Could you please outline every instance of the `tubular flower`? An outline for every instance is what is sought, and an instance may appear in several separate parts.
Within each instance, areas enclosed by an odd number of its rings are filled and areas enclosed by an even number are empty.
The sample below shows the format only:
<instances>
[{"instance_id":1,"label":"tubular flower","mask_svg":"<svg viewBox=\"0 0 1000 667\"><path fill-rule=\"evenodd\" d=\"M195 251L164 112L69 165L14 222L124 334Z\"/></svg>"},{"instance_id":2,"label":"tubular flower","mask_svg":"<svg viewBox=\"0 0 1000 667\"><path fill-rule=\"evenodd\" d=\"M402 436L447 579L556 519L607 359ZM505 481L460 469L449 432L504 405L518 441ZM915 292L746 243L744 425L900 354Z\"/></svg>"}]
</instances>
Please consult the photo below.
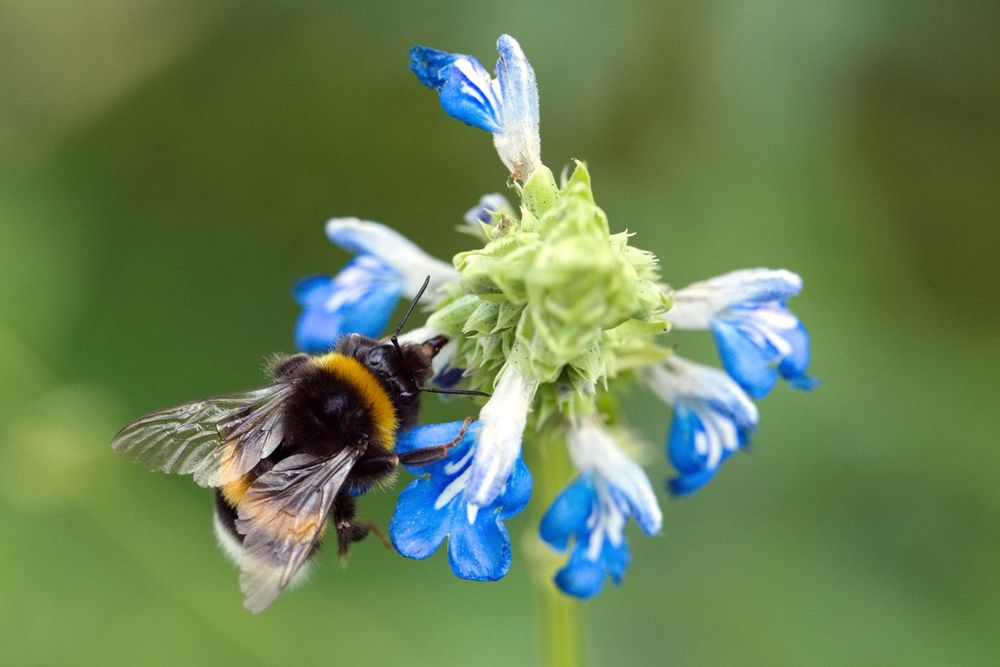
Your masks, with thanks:
<instances>
[{"instance_id":1,"label":"tubular flower","mask_svg":"<svg viewBox=\"0 0 1000 667\"><path fill-rule=\"evenodd\" d=\"M470 125L492 133L499 156L515 178L527 178L541 164L538 95L534 72L517 41L508 35L502 35L497 42L499 57L496 68L497 76L494 80L477 59L468 55L446 52L423 46L413 46L410 51L410 67L422 84L438 91L442 107L450 115Z\"/></svg>"},{"instance_id":2,"label":"tubular flower","mask_svg":"<svg viewBox=\"0 0 1000 667\"><path fill-rule=\"evenodd\" d=\"M495 79L474 57L418 46L410 50L410 67L421 83L435 90L446 113L492 134L497 152L509 171L515 206L498 194L487 195L466 214L462 231L472 230L480 245L454 256L450 265L432 258L388 228L354 219L334 219L327 226L329 238L357 256L338 277L303 281L295 293L305 308L297 333L307 349L320 349L345 331L382 331L398 298L413 295L426 276L430 276L430 314L425 325L403 337L417 342L443 335L449 341L435 359L435 382L462 383L491 395L460 439L461 422L421 426L400 435L398 452L459 440L445 460L411 471L422 476L402 490L389 528L394 545L405 557L425 559L447 539L450 566L459 578L497 580L511 568L512 543L503 522L525 508L533 488L525 457L548 469L538 503L549 503L538 529L543 542L570 555L554 575L555 585L567 594L586 599L601 591L607 578L620 584L630 560L624 529L630 516L645 534L660 533L663 518L649 478L627 452L629 434L618 406L620 389L640 381L674 409L666 451L678 475L668 483L673 495L689 494L712 479L724 459L745 446L759 419L755 403L783 376L795 386L808 389L808 335L785 303L801 290L801 279L791 272L760 269L734 272L675 292L662 282L657 256L632 244L633 234L613 228L596 202L587 165L577 161L559 182L541 161L536 77L517 41L506 35L499 38ZM665 338L671 328L712 330L726 371L682 359ZM563 471L556 462L569 459L575 470ZM554 456L534 457L540 443Z\"/></svg>"},{"instance_id":3,"label":"tubular flower","mask_svg":"<svg viewBox=\"0 0 1000 667\"><path fill-rule=\"evenodd\" d=\"M417 246L395 231L383 225L354 218L334 218L327 223L326 232L330 240L357 256L336 276L317 275L300 280L293 289L296 300L304 310L300 316L295 331L296 346L302 351L315 353L326 351L342 336L348 333L376 336L384 330L399 299L404 296L412 298L427 276L431 276L437 288L457 280L457 274L451 266L426 254Z\"/></svg>"},{"instance_id":4,"label":"tubular flower","mask_svg":"<svg viewBox=\"0 0 1000 667\"><path fill-rule=\"evenodd\" d=\"M581 474L560 493L542 518L539 529L541 538L556 550L565 551L572 536L575 543L568 562L556 575L555 584L566 593L581 598L589 598L601 591L606 576L610 576L616 585L621 583L630 560L624 533L626 519L632 515L646 535L658 533L662 525L662 515L648 479L640 467L620 450L609 433L591 420L575 424L568 434L569 453Z\"/></svg>"},{"instance_id":5,"label":"tubular flower","mask_svg":"<svg viewBox=\"0 0 1000 667\"><path fill-rule=\"evenodd\" d=\"M649 368L644 372L649 388L664 401L673 405L674 415L667 441L668 458L680 474L669 482L670 491L677 495L686 495L703 486L714 476L720 464L733 453L749 444L749 436L758 422L757 408L738 385L722 371L695 363L674 355L660 364Z\"/></svg>"},{"instance_id":6,"label":"tubular flower","mask_svg":"<svg viewBox=\"0 0 1000 667\"><path fill-rule=\"evenodd\" d=\"M723 364L729 374L754 398L762 398L770 392L780 374L796 388L808 390L816 383L805 374L809 359L809 336L799 319L786 308L786 301L800 292L803 282L797 274L785 270L752 269L733 272L691 285L677 292L673 308L665 318L678 329L711 329Z\"/></svg>"}]
</instances>

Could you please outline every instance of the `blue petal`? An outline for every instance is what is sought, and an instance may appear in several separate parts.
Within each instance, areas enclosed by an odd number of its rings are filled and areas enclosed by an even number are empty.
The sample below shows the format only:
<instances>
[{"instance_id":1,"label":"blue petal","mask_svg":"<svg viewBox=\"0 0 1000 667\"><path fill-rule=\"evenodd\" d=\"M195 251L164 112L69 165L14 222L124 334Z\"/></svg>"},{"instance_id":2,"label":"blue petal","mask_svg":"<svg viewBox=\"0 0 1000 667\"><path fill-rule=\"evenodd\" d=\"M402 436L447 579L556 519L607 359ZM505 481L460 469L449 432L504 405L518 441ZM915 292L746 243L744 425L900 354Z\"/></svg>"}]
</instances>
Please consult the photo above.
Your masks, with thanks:
<instances>
[{"instance_id":1,"label":"blue petal","mask_svg":"<svg viewBox=\"0 0 1000 667\"><path fill-rule=\"evenodd\" d=\"M452 522L448 548L449 554L449 562L455 575L463 579L481 581L495 581L505 576L511 566L511 542L503 522L495 512L481 510L471 526L464 517L456 516Z\"/></svg>"},{"instance_id":2,"label":"blue petal","mask_svg":"<svg viewBox=\"0 0 1000 667\"><path fill-rule=\"evenodd\" d=\"M489 76L479 62L474 58L469 57L467 61L459 61L444 69L447 79L439 92L441 106L449 115L470 125L492 133L501 131L500 111L498 103L489 83ZM481 78L468 75L462 68L466 62L485 76L485 81Z\"/></svg>"},{"instance_id":3,"label":"blue petal","mask_svg":"<svg viewBox=\"0 0 1000 667\"><path fill-rule=\"evenodd\" d=\"M809 336L804 326L800 323L797 328L785 334L785 338L791 345L793 349L792 354L784 358L778 366L778 371L793 387L804 390L810 390L819 382L805 374L810 360L810 345Z\"/></svg>"},{"instance_id":4,"label":"blue petal","mask_svg":"<svg viewBox=\"0 0 1000 667\"><path fill-rule=\"evenodd\" d=\"M342 335L356 333L372 337L378 337L386 326L403 288L402 279L391 269L370 255L361 255L353 259L333 280L318 276L300 280L293 289L296 300L306 309L297 322L295 336L297 346L301 351L320 352L329 349Z\"/></svg>"},{"instance_id":5,"label":"blue petal","mask_svg":"<svg viewBox=\"0 0 1000 667\"><path fill-rule=\"evenodd\" d=\"M555 575L555 584L565 593L583 599L590 599L602 590L607 570L598 562L589 560L583 552L575 549L568 563Z\"/></svg>"},{"instance_id":6,"label":"blue petal","mask_svg":"<svg viewBox=\"0 0 1000 667\"><path fill-rule=\"evenodd\" d=\"M409 52L410 60L410 67L422 84L433 89L438 90L445 84L446 80L441 71L459 58L466 57L461 54L451 53L419 45L411 47Z\"/></svg>"},{"instance_id":7,"label":"blue petal","mask_svg":"<svg viewBox=\"0 0 1000 667\"><path fill-rule=\"evenodd\" d=\"M448 531L449 519L452 514L452 503L435 511L434 506L440 491L426 480L418 479L410 483L403 491L398 498L395 511L390 521L389 530L391 540L397 551L408 558L421 559L429 557L443 541Z\"/></svg>"},{"instance_id":8,"label":"blue petal","mask_svg":"<svg viewBox=\"0 0 1000 667\"><path fill-rule=\"evenodd\" d=\"M450 115L470 125L493 133L501 131L499 102L493 89L490 75L476 58L466 55L446 52L421 46L410 48L410 67L422 84L438 91L442 108Z\"/></svg>"},{"instance_id":9,"label":"blue petal","mask_svg":"<svg viewBox=\"0 0 1000 667\"><path fill-rule=\"evenodd\" d=\"M714 318L711 323L711 327L723 365L730 376L754 398L759 399L767 395L776 383L778 374L772 364L777 355L775 350L769 345L763 348L759 346L736 327L720 318Z\"/></svg>"},{"instance_id":10,"label":"blue petal","mask_svg":"<svg viewBox=\"0 0 1000 667\"><path fill-rule=\"evenodd\" d=\"M456 422L421 425L402 431L397 440L395 450L398 454L443 444L450 442L456 438L465 421L454 421ZM479 421L470 424L463 439L454 447L450 449L447 458L431 464L417 467L405 466L413 474L429 474L431 480L443 488L454 475L445 470L462 459L468 452L480 427Z\"/></svg>"},{"instance_id":11,"label":"blue petal","mask_svg":"<svg viewBox=\"0 0 1000 667\"><path fill-rule=\"evenodd\" d=\"M326 352L343 334L340 316L327 313L320 309L311 309L306 311L298 318L295 329L295 344L298 350L310 353L317 353Z\"/></svg>"},{"instance_id":12,"label":"blue petal","mask_svg":"<svg viewBox=\"0 0 1000 667\"><path fill-rule=\"evenodd\" d=\"M704 467L705 458L695 450L695 439L698 434L704 432L704 426L695 412L687 407L683 402L678 401L675 406L668 439L668 457L674 467L681 473L691 473L701 471Z\"/></svg>"},{"instance_id":13,"label":"blue petal","mask_svg":"<svg viewBox=\"0 0 1000 667\"><path fill-rule=\"evenodd\" d=\"M715 466L709 467L708 462L709 453L701 453L697 451L695 444L696 437L700 434L709 439L706 427L696 412L687 405L686 400L679 400L675 405L667 446L669 459L674 468L680 473L679 477L668 480L668 489L675 496L688 495L699 489L710 481L715 475L719 466L733 453L732 444L739 448L745 447L748 443L748 435L752 428L752 424L742 424L718 406L708 406L722 418L731 421L736 431L736 443L720 443L721 448L720 457Z\"/></svg>"},{"instance_id":14,"label":"blue petal","mask_svg":"<svg viewBox=\"0 0 1000 667\"><path fill-rule=\"evenodd\" d=\"M602 550L601 559L604 563L615 585L619 585L622 581L627 570L630 564L630 554L626 543L623 538L622 543L616 546L606 542Z\"/></svg>"},{"instance_id":15,"label":"blue petal","mask_svg":"<svg viewBox=\"0 0 1000 667\"><path fill-rule=\"evenodd\" d=\"M678 477L668 480L667 485L669 492L675 496L685 496L695 492L708 483L715 475L717 469L707 469L707 468L695 472L682 474Z\"/></svg>"},{"instance_id":16,"label":"blue petal","mask_svg":"<svg viewBox=\"0 0 1000 667\"><path fill-rule=\"evenodd\" d=\"M333 290L333 277L326 275L315 275L309 277L303 278L296 282L293 288L293 295L297 303L304 308L310 308L319 307L328 300Z\"/></svg>"},{"instance_id":17,"label":"blue petal","mask_svg":"<svg viewBox=\"0 0 1000 667\"><path fill-rule=\"evenodd\" d=\"M516 463L510 479L504 489L493 504L501 506L500 517L504 519L512 518L522 511L529 501L532 493L533 479L529 469L520 456Z\"/></svg>"},{"instance_id":18,"label":"blue petal","mask_svg":"<svg viewBox=\"0 0 1000 667\"><path fill-rule=\"evenodd\" d=\"M569 539L581 526L585 526L587 519L593 510L595 491L590 481L585 477L581 476L565 488L556 498L542 517L539 527L540 538L556 549L563 551L567 548Z\"/></svg>"}]
</instances>

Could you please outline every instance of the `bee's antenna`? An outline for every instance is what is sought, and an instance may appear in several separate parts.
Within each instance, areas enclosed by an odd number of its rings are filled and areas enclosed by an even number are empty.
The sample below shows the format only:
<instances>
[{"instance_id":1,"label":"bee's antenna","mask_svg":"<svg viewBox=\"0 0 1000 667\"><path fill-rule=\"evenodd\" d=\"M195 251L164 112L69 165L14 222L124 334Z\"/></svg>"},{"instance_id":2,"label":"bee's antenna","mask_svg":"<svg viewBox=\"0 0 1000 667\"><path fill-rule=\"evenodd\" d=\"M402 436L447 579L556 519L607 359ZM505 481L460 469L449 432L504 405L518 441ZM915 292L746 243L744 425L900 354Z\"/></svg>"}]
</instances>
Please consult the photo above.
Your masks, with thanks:
<instances>
[{"instance_id":1,"label":"bee's antenna","mask_svg":"<svg viewBox=\"0 0 1000 667\"><path fill-rule=\"evenodd\" d=\"M393 334L391 339L395 345L397 338L429 284L430 276L427 276L411 302L403 316L403 317Z\"/></svg>"},{"instance_id":2,"label":"bee's antenna","mask_svg":"<svg viewBox=\"0 0 1000 667\"><path fill-rule=\"evenodd\" d=\"M463 395L474 396L491 397L489 393L477 390L451 389L445 389L430 387L420 387L419 390L423 392L442 394Z\"/></svg>"},{"instance_id":3,"label":"bee's antenna","mask_svg":"<svg viewBox=\"0 0 1000 667\"><path fill-rule=\"evenodd\" d=\"M430 276L428 275L423 282L417 293L409 305L400 322L390 339L391 343L395 348L401 359L403 359L403 354L398 342L398 337L403 328L429 284Z\"/></svg>"}]
</instances>

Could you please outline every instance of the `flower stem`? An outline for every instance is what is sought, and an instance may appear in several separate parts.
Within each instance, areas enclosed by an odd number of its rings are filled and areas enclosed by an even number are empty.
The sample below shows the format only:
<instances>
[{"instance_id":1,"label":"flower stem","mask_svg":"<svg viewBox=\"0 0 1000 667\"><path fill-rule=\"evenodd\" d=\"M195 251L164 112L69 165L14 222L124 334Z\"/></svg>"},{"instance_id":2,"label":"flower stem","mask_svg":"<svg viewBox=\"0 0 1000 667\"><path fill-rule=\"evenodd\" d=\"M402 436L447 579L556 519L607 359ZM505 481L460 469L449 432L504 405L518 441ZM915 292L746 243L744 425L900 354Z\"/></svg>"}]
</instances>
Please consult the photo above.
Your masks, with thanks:
<instances>
[{"instance_id":1,"label":"flower stem","mask_svg":"<svg viewBox=\"0 0 1000 667\"><path fill-rule=\"evenodd\" d=\"M554 573L564 564L565 556L558 554L538 539L537 531L527 543L533 546L532 561L537 595L538 624L541 643L542 664L551 667L568 667L582 664L582 606L580 601L561 592L553 582ZM573 470L561 438L541 438L535 449L537 459L533 469L537 474L532 501L533 518L530 524L536 531L542 517L553 500L571 479Z\"/></svg>"}]
</instances>

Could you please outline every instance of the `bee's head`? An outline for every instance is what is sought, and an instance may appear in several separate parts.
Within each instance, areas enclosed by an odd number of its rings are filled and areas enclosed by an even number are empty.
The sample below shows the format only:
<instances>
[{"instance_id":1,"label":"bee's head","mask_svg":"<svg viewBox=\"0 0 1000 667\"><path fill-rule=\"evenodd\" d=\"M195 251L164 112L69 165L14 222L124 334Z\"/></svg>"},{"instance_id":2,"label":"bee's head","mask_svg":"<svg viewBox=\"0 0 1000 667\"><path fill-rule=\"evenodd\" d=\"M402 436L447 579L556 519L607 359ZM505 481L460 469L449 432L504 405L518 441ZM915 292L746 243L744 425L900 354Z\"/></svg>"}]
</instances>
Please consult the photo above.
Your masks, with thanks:
<instances>
[{"instance_id":1,"label":"bee's head","mask_svg":"<svg viewBox=\"0 0 1000 667\"><path fill-rule=\"evenodd\" d=\"M385 342L365 337L358 334L351 334L343 339L338 346L337 352L353 357L363 364L380 382L389 392L393 401L399 405L411 406L416 404L423 384L428 381L432 374L431 361L441 346L428 343L420 344L402 343L392 340Z\"/></svg>"}]
</instances>

